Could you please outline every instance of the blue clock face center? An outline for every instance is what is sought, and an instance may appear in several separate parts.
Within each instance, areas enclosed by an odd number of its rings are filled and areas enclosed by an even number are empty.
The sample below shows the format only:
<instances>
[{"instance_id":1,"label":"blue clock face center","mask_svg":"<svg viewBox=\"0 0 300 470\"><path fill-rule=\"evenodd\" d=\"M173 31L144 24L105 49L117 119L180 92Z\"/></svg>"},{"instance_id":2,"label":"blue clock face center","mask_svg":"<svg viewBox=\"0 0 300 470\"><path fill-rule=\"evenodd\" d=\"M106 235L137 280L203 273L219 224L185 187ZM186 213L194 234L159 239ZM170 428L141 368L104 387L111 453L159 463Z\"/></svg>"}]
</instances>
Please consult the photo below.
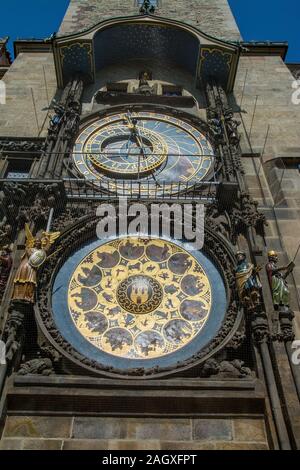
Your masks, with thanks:
<instances>
[{"instance_id":1,"label":"blue clock face center","mask_svg":"<svg viewBox=\"0 0 300 470\"><path fill-rule=\"evenodd\" d=\"M120 162L124 161L128 163L136 164L138 158L147 159L151 155L153 151L153 147L150 141L144 137L140 136L139 143L136 138L130 134L127 135L111 137L107 139L103 142L101 150L104 155L109 159L115 162Z\"/></svg>"}]
</instances>

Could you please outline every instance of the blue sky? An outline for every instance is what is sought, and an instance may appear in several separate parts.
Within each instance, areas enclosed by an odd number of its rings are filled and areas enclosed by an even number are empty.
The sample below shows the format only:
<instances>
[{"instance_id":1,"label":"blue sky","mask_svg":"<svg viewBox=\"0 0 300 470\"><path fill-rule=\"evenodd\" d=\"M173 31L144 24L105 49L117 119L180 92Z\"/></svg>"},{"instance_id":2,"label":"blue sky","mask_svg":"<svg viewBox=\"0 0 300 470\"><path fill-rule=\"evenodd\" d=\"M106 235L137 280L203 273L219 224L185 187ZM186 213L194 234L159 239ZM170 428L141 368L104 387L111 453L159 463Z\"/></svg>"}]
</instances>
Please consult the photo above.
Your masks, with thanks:
<instances>
[{"instance_id":1,"label":"blue sky","mask_svg":"<svg viewBox=\"0 0 300 470\"><path fill-rule=\"evenodd\" d=\"M300 0L228 0L231 6L240 28L244 40L256 40L289 41L289 52L287 62L300 62L300 34L299 30ZM70 0L1 0L1 12L0 37L9 35L12 41L18 38L42 38L47 37L57 30ZM9 47L12 51L12 43Z\"/></svg>"},{"instance_id":2,"label":"blue sky","mask_svg":"<svg viewBox=\"0 0 300 470\"><path fill-rule=\"evenodd\" d=\"M289 50L287 58L287 62L300 62L300 30L299 26L300 14L300 0L228 0L234 14L244 40L259 40L282 41L288 41L289 45Z\"/></svg>"}]
</instances>

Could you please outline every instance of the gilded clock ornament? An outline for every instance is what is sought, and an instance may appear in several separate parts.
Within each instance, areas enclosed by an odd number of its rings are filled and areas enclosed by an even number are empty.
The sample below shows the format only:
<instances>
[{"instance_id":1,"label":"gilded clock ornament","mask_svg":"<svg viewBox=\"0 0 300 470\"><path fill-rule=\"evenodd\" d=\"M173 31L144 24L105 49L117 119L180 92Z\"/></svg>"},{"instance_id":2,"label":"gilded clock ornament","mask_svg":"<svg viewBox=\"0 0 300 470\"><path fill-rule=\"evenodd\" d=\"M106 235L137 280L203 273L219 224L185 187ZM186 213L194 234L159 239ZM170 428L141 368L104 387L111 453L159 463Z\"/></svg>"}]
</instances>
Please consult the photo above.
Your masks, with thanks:
<instances>
[{"instance_id":1,"label":"gilded clock ornament","mask_svg":"<svg viewBox=\"0 0 300 470\"><path fill-rule=\"evenodd\" d=\"M78 331L83 336L96 347L110 354L130 359L145 359L168 355L189 343L201 330L209 317L211 309L211 288L209 280L201 264L189 253L182 248L166 240L130 237L108 242L98 247L88 254L78 265L72 275L68 291L68 299L69 313Z\"/></svg>"},{"instance_id":2,"label":"gilded clock ornament","mask_svg":"<svg viewBox=\"0 0 300 470\"><path fill-rule=\"evenodd\" d=\"M37 284L37 273L39 268L44 264L47 259L47 253L56 239L60 236L59 232L52 233L46 232L42 233L41 237L34 237L28 224L25 225L26 243L26 248L19 267L14 278L13 300L26 301L30 303L35 303L35 292Z\"/></svg>"}]
</instances>

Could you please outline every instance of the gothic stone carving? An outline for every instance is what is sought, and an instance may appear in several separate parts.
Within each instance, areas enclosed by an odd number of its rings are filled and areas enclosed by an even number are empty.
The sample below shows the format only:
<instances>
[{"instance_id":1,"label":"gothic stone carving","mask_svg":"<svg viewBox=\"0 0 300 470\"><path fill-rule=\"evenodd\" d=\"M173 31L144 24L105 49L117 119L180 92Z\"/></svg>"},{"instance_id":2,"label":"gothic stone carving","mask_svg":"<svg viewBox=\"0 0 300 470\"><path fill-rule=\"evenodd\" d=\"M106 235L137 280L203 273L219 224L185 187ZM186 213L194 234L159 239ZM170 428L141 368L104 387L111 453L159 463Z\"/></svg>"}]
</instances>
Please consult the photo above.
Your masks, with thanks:
<instances>
[{"instance_id":1,"label":"gothic stone carving","mask_svg":"<svg viewBox=\"0 0 300 470\"><path fill-rule=\"evenodd\" d=\"M238 359L231 361L224 361L218 362L215 358L211 358L206 361L202 367L200 372L200 376L204 378L208 378L213 377L217 379L232 379L251 378L253 375L252 370L244 366L244 362Z\"/></svg>"},{"instance_id":2,"label":"gothic stone carving","mask_svg":"<svg viewBox=\"0 0 300 470\"><path fill-rule=\"evenodd\" d=\"M4 294L9 277L12 266L12 260L11 251L9 246L4 246L0 251L0 301L1 301Z\"/></svg>"},{"instance_id":3,"label":"gothic stone carving","mask_svg":"<svg viewBox=\"0 0 300 470\"><path fill-rule=\"evenodd\" d=\"M41 153L43 149L44 145L44 140L39 141L39 142L34 141L30 141L22 140L24 141L16 140L1 140L0 138L0 153L1 151L12 152L24 152Z\"/></svg>"},{"instance_id":4,"label":"gothic stone carving","mask_svg":"<svg viewBox=\"0 0 300 470\"><path fill-rule=\"evenodd\" d=\"M65 200L65 192L62 184L52 183L48 184L36 183L12 183L4 182L1 189L2 193L1 201L6 220L6 224L10 224L13 228L24 227L25 223L33 223L37 228L44 225L47 221L50 208L55 206L62 207Z\"/></svg>"},{"instance_id":5,"label":"gothic stone carving","mask_svg":"<svg viewBox=\"0 0 300 470\"><path fill-rule=\"evenodd\" d=\"M29 375L40 375L47 376L54 375L54 371L53 367L52 362L50 359L46 358L36 358L38 359L34 359L22 364L17 374L22 376Z\"/></svg>"},{"instance_id":6,"label":"gothic stone carving","mask_svg":"<svg viewBox=\"0 0 300 470\"><path fill-rule=\"evenodd\" d=\"M8 319L6 324L3 338L6 345L6 359L9 365L11 365L16 355L19 351L25 334L24 317L25 319L24 305L19 304L18 302L11 302L9 309L9 314Z\"/></svg>"},{"instance_id":7,"label":"gothic stone carving","mask_svg":"<svg viewBox=\"0 0 300 470\"><path fill-rule=\"evenodd\" d=\"M247 193L241 193L239 199L234 205L230 212L230 216L232 223L232 241L235 245L239 234L246 234L248 228L254 227L258 232L263 232L264 228L264 225L267 225L266 219L264 215L260 213L257 209L258 203Z\"/></svg>"}]
</instances>

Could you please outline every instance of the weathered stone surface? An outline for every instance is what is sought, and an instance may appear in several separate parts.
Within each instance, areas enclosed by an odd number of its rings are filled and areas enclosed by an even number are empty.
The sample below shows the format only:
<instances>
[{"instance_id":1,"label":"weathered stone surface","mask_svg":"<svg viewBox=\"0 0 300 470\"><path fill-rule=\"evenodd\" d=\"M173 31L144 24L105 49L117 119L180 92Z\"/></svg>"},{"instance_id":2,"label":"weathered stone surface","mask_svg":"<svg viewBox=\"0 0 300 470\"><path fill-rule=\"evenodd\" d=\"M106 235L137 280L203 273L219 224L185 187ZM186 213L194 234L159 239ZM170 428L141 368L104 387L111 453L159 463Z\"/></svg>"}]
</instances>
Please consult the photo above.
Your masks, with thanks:
<instances>
[{"instance_id":1,"label":"weathered stone surface","mask_svg":"<svg viewBox=\"0 0 300 470\"><path fill-rule=\"evenodd\" d=\"M5 438L1 440L0 441L0 450L22 450L23 440L21 439L9 439Z\"/></svg>"},{"instance_id":2,"label":"weathered stone surface","mask_svg":"<svg viewBox=\"0 0 300 470\"><path fill-rule=\"evenodd\" d=\"M179 442L177 441L165 442L164 441L160 443L160 449L163 450L185 451L196 450L215 450L215 444L212 442L199 442L193 441Z\"/></svg>"},{"instance_id":3,"label":"weathered stone surface","mask_svg":"<svg viewBox=\"0 0 300 470\"><path fill-rule=\"evenodd\" d=\"M152 419L148 418L142 419L128 418L75 418L72 435L73 439L86 439L117 440L123 439L132 440L174 440L178 441L191 439L191 421L187 419Z\"/></svg>"},{"instance_id":4,"label":"weathered stone surface","mask_svg":"<svg viewBox=\"0 0 300 470\"><path fill-rule=\"evenodd\" d=\"M160 5L156 10L155 15L180 21L190 24L197 27L210 35L229 40L240 39L240 34L227 0L191 0L187 2L184 0L163 0ZM116 17L130 16L139 14L139 7L135 4L134 0L127 0L127 2L121 2L118 0L112 0L108 2L105 0L72 0L58 34L66 34L81 31L90 27L101 21Z\"/></svg>"},{"instance_id":5,"label":"weathered stone surface","mask_svg":"<svg viewBox=\"0 0 300 470\"><path fill-rule=\"evenodd\" d=\"M219 419L198 419L193 421L193 439L199 441L217 441L219 440L224 441L228 441L232 440L232 424L231 420Z\"/></svg>"},{"instance_id":6,"label":"weathered stone surface","mask_svg":"<svg viewBox=\"0 0 300 470\"><path fill-rule=\"evenodd\" d=\"M141 440L145 439L146 440L174 440L178 441L191 439L191 421L187 419L149 419L138 420L128 420L128 437Z\"/></svg>"},{"instance_id":7,"label":"weathered stone surface","mask_svg":"<svg viewBox=\"0 0 300 470\"><path fill-rule=\"evenodd\" d=\"M69 438L70 436L72 418L56 417L42 417L10 416L7 418L4 430L4 437L17 437L40 438Z\"/></svg>"},{"instance_id":8,"label":"weathered stone surface","mask_svg":"<svg viewBox=\"0 0 300 470\"><path fill-rule=\"evenodd\" d=\"M241 106L241 115L244 125L240 129L244 136L243 141L247 142L243 127L250 133L256 98L258 96L257 104L250 137L252 148L255 152L261 152L264 146L268 125L270 125L269 134L265 149L264 158L269 160L273 158L278 157L297 156L300 143L299 125L300 121L300 105L293 104L292 97L294 90L293 86L294 78L280 56L272 56L242 56L240 59L233 97L237 109Z\"/></svg>"},{"instance_id":9,"label":"weathered stone surface","mask_svg":"<svg viewBox=\"0 0 300 470\"><path fill-rule=\"evenodd\" d=\"M266 438L265 425L263 420L259 419L233 419L233 426L234 432L233 436L235 441L263 442L266 442Z\"/></svg>"},{"instance_id":10,"label":"weathered stone surface","mask_svg":"<svg viewBox=\"0 0 300 470\"><path fill-rule=\"evenodd\" d=\"M42 138L47 130L48 122L46 119L48 106L47 93L51 101L56 92L56 78L54 64L53 53L38 53L20 53L6 74L3 80L6 86L6 104L1 104L1 117L5 115L5 121L0 124L0 137L8 136L27 137L38 137L40 130ZM33 92L38 121L38 127L36 120L31 88ZM47 91L44 78L44 70L46 75L47 87Z\"/></svg>"},{"instance_id":11,"label":"weathered stone surface","mask_svg":"<svg viewBox=\"0 0 300 470\"><path fill-rule=\"evenodd\" d=\"M43 439L25 439L23 442L23 446L22 450L37 450L42 451L61 450L62 448L63 441L54 439L53 440Z\"/></svg>"},{"instance_id":12,"label":"weathered stone surface","mask_svg":"<svg viewBox=\"0 0 300 470\"><path fill-rule=\"evenodd\" d=\"M216 450L226 450L230 451L237 450L249 450L253 451L258 450L269 450L269 448L267 444L246 443L228 442L220 442L216 444Z\"/></svg>"},{"instance_id":13,"label":"weathered stone surface","mask_svg":"<svg viewBox=\"0 0 300 470\"><path fill-rule=\"evenodd\" d=\"M75 439L101 439L125 439L127 430L127 424L126 420L122 419L112 418L75 418L74 421L72 436Z\"/></svg>"},{"instance_id":14,"label":"weathered stone surface","mask_svg":"<svg viewBox=\"0 0 300 470\"><path fill-rule=\"evenodd\" d=\"M109 450L158 450L160 449L160 445L159 441L147 440L146 441L140 440L135 441L123 440L120 441L114 440L110 441L109 442Z\"/></svg>"},{"instance_id":15,"label":"weathered stone surface","mask_svg":"<svg viewBox=\"0 0 300 470\"><path fill-rule=\"evenodd\" d=\"M109 446L108 441L104 440L87 440L71 439L73 440L68 440L64 441L63 445L62 450L93 450L91 451L98 450L110 450Z\"/></svg>"}]
</instances>

